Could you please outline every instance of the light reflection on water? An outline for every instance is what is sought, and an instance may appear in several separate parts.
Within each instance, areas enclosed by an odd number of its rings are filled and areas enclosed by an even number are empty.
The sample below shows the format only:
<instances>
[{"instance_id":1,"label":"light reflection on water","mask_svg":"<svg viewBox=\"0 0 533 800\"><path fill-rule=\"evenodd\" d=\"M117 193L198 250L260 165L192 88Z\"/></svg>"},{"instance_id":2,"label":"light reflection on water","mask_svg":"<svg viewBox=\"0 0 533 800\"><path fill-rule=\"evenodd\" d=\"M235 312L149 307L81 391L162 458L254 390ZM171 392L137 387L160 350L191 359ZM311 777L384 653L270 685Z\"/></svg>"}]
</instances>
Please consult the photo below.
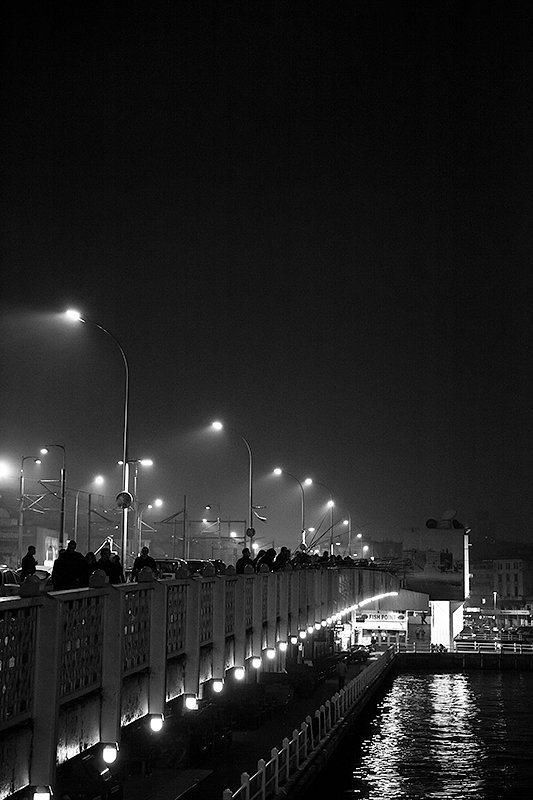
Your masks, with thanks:
<instances>
[{"instance_id":1,"label":"light reflection on water","mask_svg":"<svg viewBox=\"0 0 533 800\"><path fill-rule=\"evenodd\" d=\"M339 789L329 796L357 800L456 800L489 800L531 797L533 786L533 730L530 710L533 703L533 673L500 672L477 672L468 674L424 674L399 676L379 704L371 722L355 730L348 746L343 746L343 764L327 782Z\"/></svg>"}]
</instances>

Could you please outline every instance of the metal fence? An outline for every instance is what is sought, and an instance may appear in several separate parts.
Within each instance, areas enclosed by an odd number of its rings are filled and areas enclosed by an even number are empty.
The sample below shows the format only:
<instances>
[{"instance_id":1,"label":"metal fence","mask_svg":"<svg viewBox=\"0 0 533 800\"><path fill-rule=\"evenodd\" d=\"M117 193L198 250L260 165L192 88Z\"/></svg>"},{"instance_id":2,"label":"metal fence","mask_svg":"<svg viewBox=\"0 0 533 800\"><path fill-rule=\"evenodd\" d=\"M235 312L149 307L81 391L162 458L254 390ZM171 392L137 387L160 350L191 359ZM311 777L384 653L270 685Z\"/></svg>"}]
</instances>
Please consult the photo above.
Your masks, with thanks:
<instances>
[{"instance_id":1,"label":"metal fence","mask_svg":"<svg viewBox=\"0 0 533 800\"><path fill-rule=\"evenodd\" d=\"M301 723L300 729L294 729L290 738L283 738L281 749L273 748L269 760L260 759L257 764L257 771L251 775L245 772L241 776L241 784L236 790L226 789L223 793L223 800L264 800L277 795L280 789L304 771L317 751L321 749L327 740L368 690L383 673L395 655L395 648L391 647L381 654L377 660L370 663L340 691L336 693L311 716Z\"/></svg>"}]
</instances>

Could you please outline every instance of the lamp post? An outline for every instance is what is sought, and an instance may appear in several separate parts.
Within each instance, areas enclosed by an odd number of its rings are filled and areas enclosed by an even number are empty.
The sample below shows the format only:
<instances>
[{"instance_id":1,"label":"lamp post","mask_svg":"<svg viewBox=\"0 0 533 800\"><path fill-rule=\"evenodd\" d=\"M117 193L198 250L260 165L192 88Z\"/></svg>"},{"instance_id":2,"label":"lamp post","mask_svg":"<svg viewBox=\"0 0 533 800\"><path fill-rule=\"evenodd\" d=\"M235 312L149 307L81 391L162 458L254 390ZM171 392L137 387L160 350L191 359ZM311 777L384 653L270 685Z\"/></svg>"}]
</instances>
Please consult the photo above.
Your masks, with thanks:
<instances>
[{"instance_id":1,"label":"lamp post","mask_svg":"<svg viewBox=\"0 0 533 800\"><path fill-rule=\"evenodd\" d=\"M352 514L348 513L348 518L343 521L343 525L348 526L348 554L350 557L351 553L351 540L352 528L351 515Z\"/></svg>"},{"instance_id":2,"label":"lamp post","mask_svg":"<svg viewBox=\"0 0 533 800\"><path fill-rule=\"evenodd\" d=\"M334 543L333 535L334 521L334 502L332 493L330 489L326 484L316 481L315 483L320 486L321 486L327 490L330 496L328 503L328 507L330 508L330 555L334 554L333 553Z\"/></svg>"},{"instance_id":3,"label":"lamp post","mask_svg":"<svg viewBox=\"0 0 533 800\"><path fill-rule=\"evenodd\" d=\"M39 465L41 464L41 460L37 457L33 456L23 456L21 460L20 476L19 481L19 502L18 525L18 557L20 562L23 556L23 541L24 519L24 500L25 492L24 469L24 462L27 460L33 460L33 462Z\"/></svg>"},{"instance_id":4,"label":"lamp post","mask_svg":"<svg viewBox=\"0 0 533 800\"><path fill-rule=\"evenodd\" d=\"M136 513L133 527L134 529L134 536L133 534L134 545L141 540L140 532L141 524L139 513L140 514L140 505L137 495L138 473L139 465L146 467L153 466L153 460L145 458L141 459L130 459L128 461L128 471L133 464L133 481L132 492ZM122 465L122 461L118 461L119 465Z\"/></svg>"},{"instance_id":5,"label":"lamp post","mask_svg":"<svg viewBox=\"0 0 533 800\"><path fill-rule=\"evenodd\" d=\"M275 475L279 476L283 474L291 478L297 482L301 491L301 543L306 547L305 508L305 497L304 486L298 478L289 472L281 468L277 467L272 471ZM303 481L305 485L312 485L312 478L307 478Z\"/></svg>"},{"instance_id":6,"label":"lamp post","mask_svg":"<svg viewBox=\"0 0 533 800\"><path fill-rule=\"evenodd\" d=\"M125 352L117 338L107 329L99 324L82 316L78 311L71 309L66 312L67 317L72 320L92 325L107 335L114 343L120 352L123 361L125 377L123 422L122 445L122 492L128 492L129 484L128 445L129 390L129 367L127 358ZM122 559L124 567L126 567L128 528L128 508L125 504L122 509L121 527Z\"/></svg>"},{"instance_id":7,"label":"lamp post","mask_svg":"<svg viewBox=\"0 0 533 800\"><path fill-rule=\"evenodd\" d=\"M49 444L51 445L46 445L39 451L44 455L48 453L50 448L59 448L62 452L62 465L60 473L60 533L59 537L60 543L60 547L66 548L65 531L65 513L66 491L66 451L64 445L58 444Z\"/></svg>"},{"instance_id":8,"label":"lamp post","mask_svg":"<svg viewBox=\"0 0 533 800\"><path fill-rule=\"evenodd\" d=\"M253 537L253 516L253 454L249 441L241 434L237 434L245 445L248 453L248 529L250 537L251 541ZM219 421L214 421L211 427L216 431L221 431L224 427L223 423Z\"/></svg>"}]
</instances>

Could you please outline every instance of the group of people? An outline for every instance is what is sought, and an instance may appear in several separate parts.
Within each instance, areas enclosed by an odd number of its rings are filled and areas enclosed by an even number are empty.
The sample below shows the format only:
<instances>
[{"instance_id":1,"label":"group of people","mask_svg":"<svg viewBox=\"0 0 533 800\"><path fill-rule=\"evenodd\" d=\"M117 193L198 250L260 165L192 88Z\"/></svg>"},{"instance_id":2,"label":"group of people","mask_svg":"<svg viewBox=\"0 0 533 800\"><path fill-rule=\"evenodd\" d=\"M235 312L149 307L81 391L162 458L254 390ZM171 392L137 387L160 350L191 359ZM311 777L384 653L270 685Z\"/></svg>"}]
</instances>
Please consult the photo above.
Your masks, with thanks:
<instances>
[{"instance_id":1,"label":"group of people","mask_svg":"<svg viewBox=\"0 0 533 800\"><path fill-rule=\"evenodd\" d=\"M236 574L243 574L246 567L251 567L254 572L266 571L273 572L284 569L290 560L290 552L287 547L282 547L278 555L273 547L266 550L260 549L253 559L249 548L245 547L242 551L242 556L236 561Z\"/></svg>"},{"instance_id":2,"label":"group of people","mask_svg":"<svg viewBox=\"0 0 533 800\"><path fill-rule=\"evenodd\" d=\"M120 584L126 582L123 567L118 555L112 552L110 546L101 547L98 558L94 552L88 552L84 556L78 551L76 541L70 540L65 548L60 549L58 556L53 565L51 579L54 590L63 590L87 587L92 574L98 570L102 571L108 578L110 584ZM149 554L148 547L143 547L139 556L135 559L130 580L137 580L140 570L144 567L149 567L155 574L157 570L155 561ZM22 580L35 574L37 565L35 557L36 548L31 544L21 562Z\"/></svg>"},{"instance_id":3,"label":"group of people","mask_svg":"<svg viewBox=\"0 0 533 800\"><path fill-rule=\"evenodd\" d=\"M236 574L243 574L246 567L251 567L254 572L267 571L275 572L281 569L303 569L325 567L342 567L355 565L354 561L350 556L331 555L326 549L320 556L318 553L310 554L298 549L293 556L287 547L283 546L277 554L275 549L259 550L254 558L252 557L250 549L246 547L242 550L242 555L236 562Z\"/></svg>"}]
</instances>

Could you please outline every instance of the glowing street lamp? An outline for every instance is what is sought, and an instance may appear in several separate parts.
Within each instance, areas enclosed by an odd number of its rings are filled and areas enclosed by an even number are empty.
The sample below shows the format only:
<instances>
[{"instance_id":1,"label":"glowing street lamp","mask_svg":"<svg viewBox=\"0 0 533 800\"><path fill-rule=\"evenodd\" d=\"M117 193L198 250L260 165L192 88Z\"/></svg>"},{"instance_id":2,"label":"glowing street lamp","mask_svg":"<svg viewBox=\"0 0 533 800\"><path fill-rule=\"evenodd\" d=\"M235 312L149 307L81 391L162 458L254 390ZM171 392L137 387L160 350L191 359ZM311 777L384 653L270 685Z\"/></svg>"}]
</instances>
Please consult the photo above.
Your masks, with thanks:
<instances>
[{"instance_id":1,"label":"glowing street lamp","mask_svg":"<svg viewBox=\"0 0 533 800\"><path fill-rule=\"evenodd\" d=\"M122 492L128 492L129 486L128 445L129 394L129 367L127 358L125 352L117 338L107 329L99 324L82 316L76 309L68 309L66 313L67 318L73 321L92 325L107 335L114 342L120 353L123 361L125 377L124 394L123 429L122 440L123 444L122 451ZM126 567L128 528L128 509L127 505L123 505L122 509L121 528L122 559L124 567Z\"/></svg>"},{"instance_id":2,"label":"glowing street lamp","mask_svg":"<svg viewBox=\"0 0 533 800\"><path fill-rule=\"evenodd\" d=\"M245 445L248 453L248 529L251 541L253 536L252 532L254 528L253 521L254 508L253 507L253 454L249 441L241 434L237 434ZM214 421L211 426L214 431L221 432L224 428L223 423L219 421Z\"/></svg>"},{"instance_id":3,"label":"glowing street lamp","mask_svg":"<svg viewBox=\"0 0 533 800\"><path fill-rule=\"evenodd\" d=\"M279 476L283 474L288 476L297 482L301 491L301 540L303 545L306 545L305 513L305 498L304 485L308 485L312 484L312 478L306 478L303 485L298 478L291 473L279 467L278 467L273 470L274 475Z\"/></svg>"}]
</instances>

